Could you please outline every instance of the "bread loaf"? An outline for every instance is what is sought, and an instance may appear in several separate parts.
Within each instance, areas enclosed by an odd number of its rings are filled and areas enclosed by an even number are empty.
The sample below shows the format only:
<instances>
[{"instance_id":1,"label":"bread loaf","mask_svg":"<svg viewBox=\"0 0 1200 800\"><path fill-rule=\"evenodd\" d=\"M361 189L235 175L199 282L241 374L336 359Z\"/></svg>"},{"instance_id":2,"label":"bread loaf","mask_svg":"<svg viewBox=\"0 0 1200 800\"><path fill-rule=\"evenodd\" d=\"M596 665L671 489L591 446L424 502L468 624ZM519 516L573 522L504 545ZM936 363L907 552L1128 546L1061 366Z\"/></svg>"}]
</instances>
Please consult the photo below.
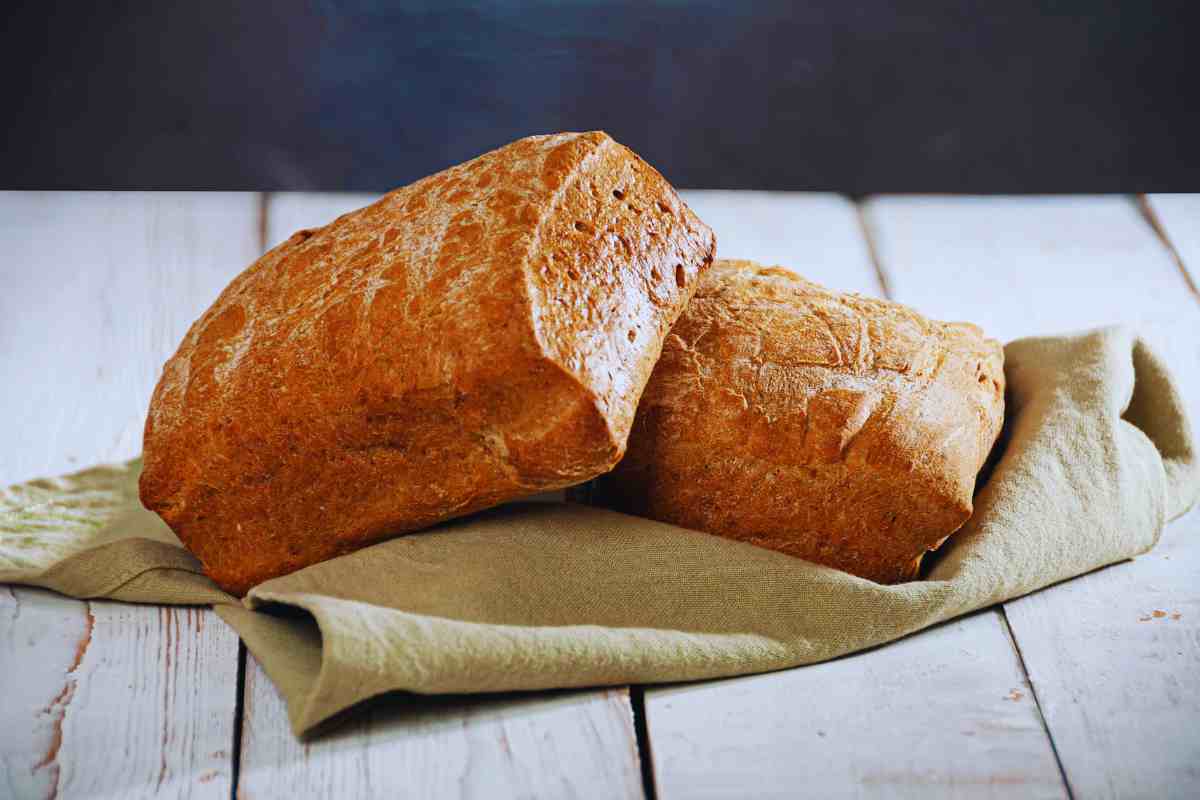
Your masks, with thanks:
<instances>
[{"instance_id":1,"label":"bread loaf","mask_svg":"<svg viewBox=\"0 0 1200 800\"><path fill-rule=\"evenodd\" d=\"M671 332L639 406L626 457L611 474L597 482L598 501L621 510L771 548L887 584L915 577L923 553L936 547L971 515L975 479L1002 427L1004 394L1003 349L972 324L931 322L903 305L826 290L781 268L763 268L751 262L720 261L702 277L698 292Z\"/></svg>"},{"instance_id":2,"label":"bread loaf","mask_svg":"<svg viewBox=\"0 0 1200 800\"><path fill-rule=\"evenodd\" d=\"M714 257L715 239L655 170L602 132L529 137L393 192L319 229L300 231L241 273L193 326L164 368L146 419L141 499L169 524L219 585L239 595L261 581L363 546L510 499L587 480L610 469L622 455L635 408L667 333Z\"/></svg>"}]
</instances>

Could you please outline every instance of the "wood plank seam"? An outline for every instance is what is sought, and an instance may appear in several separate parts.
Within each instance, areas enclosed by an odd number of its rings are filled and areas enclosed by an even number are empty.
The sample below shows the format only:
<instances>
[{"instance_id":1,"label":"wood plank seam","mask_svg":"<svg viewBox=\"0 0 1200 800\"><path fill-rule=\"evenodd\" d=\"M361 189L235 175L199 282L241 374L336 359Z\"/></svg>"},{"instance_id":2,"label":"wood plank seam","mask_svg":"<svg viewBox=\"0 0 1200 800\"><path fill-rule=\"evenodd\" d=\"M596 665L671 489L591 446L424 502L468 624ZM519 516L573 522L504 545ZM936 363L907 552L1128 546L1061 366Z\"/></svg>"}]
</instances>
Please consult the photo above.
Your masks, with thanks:
<instances>
[{"instance_id":1,"label":"wood plank seam","mask_svg":"<svg viewBox=\"0 0 1200 800\"><path fill-rule=\"evenodd\" d=\"M1042 702L1031 676L1019 643L1014 633L1004 604L999 604L1000 617L1004 629L1015 651L1025 684L1029 688L1030 694L1038 713L1038 719L1047 738L1057 766L1062 777L1063 784L1068 800L1074 800L1075 795L1056 742L1042 709Z\"/></svg>"},{"instance_id":2,"label":"wood plank seam","mask_svg":"<svg viewBox=\"0 0 1200 800\"><path fill-rule=\"evenodd\" d=\"M857 220L866 246L869 259L874 268L881 295L891 300L893 295L889 278L880 258L870 224L862 201L849 200L853 203Z\"/></svg>"},{"instance_id":3,"label":"wood plank seam","mask_svg":"<svg viewBox=\"0 0 1200 800\"><path fill-rule=\"evenodd\" d=\"M1145 194L1139 194L1132 198L1136 204L1143 218L1163 245L1176 265L1189 289L1196 299L1200 301L1200 290L1192 276L1181 254L1172 241L1160 219Z\"/></svg>"},{"instance_id":4,"label":"wood plank seam","mask_svg":"<svg viewBox=\"0 0 1200 800\"><path fill-rule=\"evenodd\" d=\"M233 725L233 738L231 756L231 798L240 797L240 784L244 718L246 703L246 670L247 650L244 642L239 637L238 644L238 654L235 711ZM264 254L268 248L269 220L271 192L258 192L257 213L257 227L259 251Z\"/></svg>"},{"instance_id":5,"label":"wood plank seam","mask_svg":"<svg viewBox=\"0 0 1200 800\"><path fill-rule=\"evenodd\" d=\"M268 241L269 229L268 225L271 199L271 192L260 192L258 195L257 214L258 212L257 227L259 242L259 246L260 252L265 253L268 248Z\"/></svg>"},{"instance_id":6,"label":"wood plank seam","mask_svg":"<svg viewBox=\"0 0 1200 800\"><path fill-rule=\"evenodd\" d=\"M246 667L247 651L244 643L239 638L238 647L237 685L233 727L233 738L231 756L231 798L239 797L239 784L241 764L245 699Z\"/></svg>"},{"instance_id":7,"label":"wood plank seam","mask_svg":"<svg viewBox=\"0 0 1200 800\"><path fill-rule=\"evenodd\" d=\"M657 796L653 760L645 710L644 687L639 685L629 687L631 706L633 714L635 734L644 795L645 800L656 800Z\"/></svg>"},{"instance_id":8,"label":"wood plank seam","mask_svg":"<svg viewBox=\"0 0 1200 800\"><path fill-rule=\"evenodd\" d=\"M1058 747L1050 730L1044 710L1018 642L1012 630L1004 604L997 605L1001 624L1015 652L1023 681L1029 688L1039 722L1046 736L1068 800L1073 800L1074 794L1059 752ZM891 286L875 241L877 236L873 230L865 209L865 203L869 197L855 203L857 214L867 245L870 256L879 278L883 295L893 301Z\"/></svg>"}]
</instances>

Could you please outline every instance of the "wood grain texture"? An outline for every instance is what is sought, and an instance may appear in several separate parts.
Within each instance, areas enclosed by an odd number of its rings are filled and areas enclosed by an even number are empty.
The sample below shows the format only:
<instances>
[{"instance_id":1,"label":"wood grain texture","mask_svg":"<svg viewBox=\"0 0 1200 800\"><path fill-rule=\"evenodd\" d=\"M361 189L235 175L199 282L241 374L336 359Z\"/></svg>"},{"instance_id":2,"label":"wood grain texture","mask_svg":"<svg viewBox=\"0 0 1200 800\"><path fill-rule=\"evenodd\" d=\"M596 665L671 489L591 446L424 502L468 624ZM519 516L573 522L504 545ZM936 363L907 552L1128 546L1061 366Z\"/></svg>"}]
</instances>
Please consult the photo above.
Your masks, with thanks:
<instances>
[{"instance_id":1,"label":"wood grain texture","mask_svg":"<svg viewBox=\"0 0 1200 800\"><path fill-rule=\"evenodd\" d=\"M1120 321L1136 324L1173 365L1195 421L1200 418L1200 309L1175 262L1130 198L878 199L867 205L867 218L898 299L930 313L952 313L982 324L988 332L1004 338L1067 330ZM1005 604L1005 611L1075 797L1193 797L1200 793L1200 645L1200 515L1194 512L1168 527L1159 546L1147 555Z\"/></svg>"},{"instance_id":2,"label":"wood grain texture","mask_svg":"<svg viewBox=\"0 0 1200 800\"><path fill-rule=\"evenodd\" d=\"M0 666L7 680L0 706L3 710L3 785L11 797L228 797L232 787L231 750L234 706L231 691L236 685L236 636L209 609L138 606L106 602L81 603L40 590L13 588L0 595L0 615L5 615Z\"/></svg>"},{"instance_id":3,"label":"wood grain texture","mask_svg":"<svg viewBox=\"0 0 1200 800\"><path fill-rule=\"evenodd\" d=\"M335 796L397 795L401 796L516 797L542 796L641 797L642 789L632 709L627 689L480 698L432 699L398 695L369 703L345 717L337 731L304 744L290 733L283 701L252 657L247 660L239 792L246 797L277 796L291 790L308 792L307 787L322 787L317 793ZM325 224L340 214L370 202L372 198L359 195L271 195L267 204L267 242L285 240L294 230Z\"/></svg>"},{"instance_id":4,"label":"wood grain texture","mask_svg":"<svg viewBox=\"0 0 1200 800\"><path fill-rule=\"evenodd\" d=\"M193 319L258 251L255 196L210 194L0 193L0 246L7 256L0 276L0 435L0 481L8 483L138 454L146 405L160 367ZM138 796L227 797L231 790L237 659L237 636L208 610L80 602L37 590L4 587L0 594L0 647L3 651L0 721L4 773L0 793L12 796Z\"/></svg>"},{"instance_id":5,"label":"wood grain texture","mask_svg":"<svg viewBox=\"0 0 1200 800\"><path fill-rule=\"evenodd\" d=\"M424 697L399 693L375 699L339 718L308 743L290 734L284 702L252 656L247 661L239 797L249 800L279 796L488 798L531 797L641 798L642 792L633 719L627 689L476 697Z\"/></svg>"},{"instance_id":6,"label":"wood grain texture","mask_svg":"<svg viewBox=\"0 0 1200 800\"><path fill-rule=\"evenodd\" d=\"M0 673L6 677L0 696L0 762L0 794L7 797L52 797L57 791L62 771L57 757L62 748L62 722L77 682L76 671L90 641L93 625L87 604L41 590L5 586L0 588Z\"/></svg>"},{"instance_id":7,"label":"wood grain texture","mask_svg":"<svg viewBox=\"0 0 1200 800\"><path fill-rule=\"evenodd\" d=\"M773 674L674 688L646 688L645 707L655 779L661 798L764 796L859 797L925 796L1022 797L1033 795L1060 797L1065 793L1049 742L1023 679L1015 651L994 610L938 627L892 645L828 663ZM840 197L800 195L766 196L750 214L739 193L685 193L685 198L717 234L720 257L751 257L796 268L807 278L838 288L879 295L881 289L854 206Z\"/></svg>"}]
</instances>

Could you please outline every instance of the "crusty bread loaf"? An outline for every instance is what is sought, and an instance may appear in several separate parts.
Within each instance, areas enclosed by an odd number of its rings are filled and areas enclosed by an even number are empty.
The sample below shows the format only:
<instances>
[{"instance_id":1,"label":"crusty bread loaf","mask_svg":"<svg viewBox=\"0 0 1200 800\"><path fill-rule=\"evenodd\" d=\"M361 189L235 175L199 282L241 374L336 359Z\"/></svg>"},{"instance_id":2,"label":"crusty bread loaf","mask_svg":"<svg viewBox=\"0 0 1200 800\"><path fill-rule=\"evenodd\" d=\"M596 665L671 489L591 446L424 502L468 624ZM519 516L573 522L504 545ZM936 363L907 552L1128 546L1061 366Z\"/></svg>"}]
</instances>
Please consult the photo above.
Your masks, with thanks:
<instances>
[{"instance_id":1,"label":"crusty bread loaf","mask_svg":"<svg viewBox=\"0 0 1200 800\"><path fill-rule=\"evenodd\" d=\"M641 401L625 459L596 486L598 501L625 511L771 548L880 582L897 582L916 576L922 554L936 547L971 515L975 479L1002 427L1004 386L1002 348L971 324L933 322L898 304L828 291L783 269L723 259L703 276L698 292L673 329Z\"/></svg>"},{"instance_id":2,"label":"crusty bread loaf","mask_svg":"<svg viewBox=\"0 0 1200 800\"><path fill-rule=\"evenodd\" d=\"M530 137L392 192L320 229L298 232L241 273L191 329L165 369L151 403L145 431L141 501L164 518L219 585L238 594L264 580L371 543L520 496L584 481L611 468L622 455L636 405L667 334L714 255L715 239L656 171L602 132Z\"/></svg>"}]
</instances>

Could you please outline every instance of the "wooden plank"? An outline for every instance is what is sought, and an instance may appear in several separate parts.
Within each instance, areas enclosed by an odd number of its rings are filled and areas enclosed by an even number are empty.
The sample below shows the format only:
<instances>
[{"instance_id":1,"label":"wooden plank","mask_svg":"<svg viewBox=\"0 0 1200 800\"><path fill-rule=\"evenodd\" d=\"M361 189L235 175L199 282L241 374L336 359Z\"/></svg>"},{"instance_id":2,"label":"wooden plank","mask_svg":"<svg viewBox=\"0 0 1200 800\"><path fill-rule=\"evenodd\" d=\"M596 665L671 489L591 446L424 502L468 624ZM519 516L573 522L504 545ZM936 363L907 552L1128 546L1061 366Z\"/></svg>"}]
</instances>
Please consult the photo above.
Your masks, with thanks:
<instances>
[{"instance_id":1,"label":"wooden plank","mask_svg":"<svg viewBox=\"0 0 1200 800\"><path fill-rule=\"evenodd\" d=\"M656 690L647 716L660 798L792 797L1063 797L1062 778L1045 744L1045 734L1013 648L997 613L989 612L948 623L884 647L825 663L778 673Z\"/></svg>"},{"instance_id":2,"label":"wooden plank","mask_svg":"<svg viewBox=\"0 0 1200 800\"><path fill-rule=\"evenodd\" d=\"M247 659L239 797L246 799L287 796L360 797L369 796L493 798L526 797L642 798L634 723L627 689L476 697L423 697L399 693L375 699L350 713L309 743L298 740L288 732L287 707L253 657Z\"/></svg>"},{"instance_id":3,"label":"wooden plank","mask_svg":"<svg viewBox=\"0 0 1200 800\"><path fill-rule=\"evenodd\" d=\"M1050 746L1011 643L996 612L990 611L940 626L890 646L816 666L729 681L645 690L645 708L656 784L661 798L825 796L886 797L899 796L1062 797L1065 789ZM768 196L746 206L740 193L713 193L694 203L695 193L686 193L690 204L716 230L721 257L745 256L798 268L807 277L838 288L878 295L880 289L853 203L830 196L781 195L776 207ZM760 229L768 245L757 242Z\"/></svg>"},{"instance_id":4,"label":"wooden plank","mask_svg":"<svg viewBox=\"0 0 1200 800\"><path fill-rule=\"evenodd\" d=\"M443 700L408 697L371 702L347 719L336 734L305 743L297 741L288 730L285 708L276 691L252 657L247 662L239 791L245 797L278 796L286 785L307 795L312 787L325 787L319 794L354 796L383 793L410 796L523 796L642 797L642 790L636 737L628 689L600 690L560 694ZM373 198L361 195L312 195L300 193L269 196L267 241L272 244L285 240L294 230L322 225L340 214L369 203Z\"/></svg>"},{"instance_id":5,"label":"wooden plank","mask_svg":"<svg viewBox=\"0 0 1200 800\"><path fill-rule=\"evenodd\" d=\"M161 366L194 318L259 250L254 195L194 194L0 193L0 245L8 264L0 274L0 391L0 453L0 482L9 483L138 454L146 406ZM0 593L0 643L5 677L0 714L4 776L0 783L14 795L228 797L232 787L232 747L236 698L237 640L233 632L208 610L78 602L38 590L6 589Z\"/></svg>"},{"instance_id":6,"label":"wooden plank","mask_svg":"<svg viewBox=\"0 0 1200 800\"><path fill-rule=\"evenodd\" d=\"M878 199L866 206L869 227L898 298L936 316L964 318L981 323L990 333L1005 338L1125 321L1140 326L1174 366L1194 416L1200 399L1200 310L1176 264L1129 198ZM1156 551L1134 561L1109 568L1006 604L1005 611L1075 797L1190 797L1200 793L1200 738L1195 733L1200 707L1200 519L1195 512L1169 527Z\"/></svg>"}]
</instances>

